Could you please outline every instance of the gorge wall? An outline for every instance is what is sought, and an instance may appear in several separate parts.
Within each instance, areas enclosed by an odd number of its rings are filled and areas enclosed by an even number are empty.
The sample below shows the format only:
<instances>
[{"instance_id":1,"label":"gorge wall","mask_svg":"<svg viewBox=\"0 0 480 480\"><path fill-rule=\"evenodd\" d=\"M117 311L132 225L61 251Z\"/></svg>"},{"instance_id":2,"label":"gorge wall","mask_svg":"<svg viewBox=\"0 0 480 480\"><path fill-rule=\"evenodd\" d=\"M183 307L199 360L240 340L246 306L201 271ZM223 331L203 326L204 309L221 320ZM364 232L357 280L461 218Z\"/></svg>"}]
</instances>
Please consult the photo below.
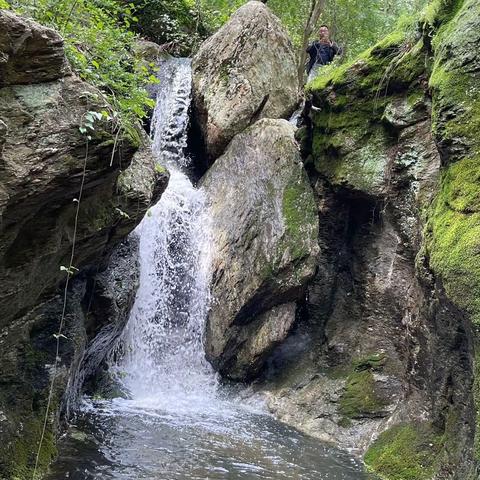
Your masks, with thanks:
<instances>
[{"instance_id":1,"label":"gorge wall","mask_svg":"<svg viewBox=\"0 0 480 480\"><path fill-rule=\"evenodd\" d=\"M111 124L98 113L109 108L100 92L72 74L63 50L63 41L59 33L1 9L0 14L0 281L2 288L0 295L0 478L31 478L45 415L51 382L55 381L46 432L39 458L39 472L43 471L55 455L55 437L60 419L60 407L67 408L65 401L70 394L75 396L75 375L86 347L107 322L123 322L119 311L128 309L136 290L135 269L129 268L106 277L102 273L112 252L141 219L149 207L165 189L168 176L157 172L147 141L140 145L125 135L119 134L116 142ZM56 369L54 369L58 328L63 317L64 323ZM124 294L123 302L113 302L107 293L112 287ZM73 248L73 267L68 289L63 292ZM129 246L123 244L114 256L122 258ZM88 136L79 129L89 125Z\"/></svg>"},{"instance_id":2,"label":"gorge wall","mask_svg":"<svg viewBox=\"0 0 480 480\"><path fill-rule=\"evenodd\" d=\"M193 120L210 165L201 182L208 198L214 235L212 301L205 337L206 357L225 379L249 383L266 397L271 411L280 419L320 439L362 454L368 467L386 479L477 479L478 449L475 445L477 394L475 350L480 303L479 222L480 3L476 0L434 0L418 20L393 33L353 62L327 71L309 87L305 126L298 130L286 120L299 103L295 51L282 26L262 2L248 1L219 32L204 43L193 61ZM89 140L80 130L88 114L106 108L100 93L72 74L64 56L61 36L37 23L0 11L0 229L0 348L0 478L31 478L51 380L55 373L55 390L40 465L43 471L55 454L55 437L59 423L73 408L84 383L93 377L114 339L122 332L138 283L135 236L126 237L164 190L169 176L156 170L146 141L140 146L126 136L116 146L109 123L97 119ZM75 237L74 275L66 292L65 328L56 373L52 370L56 353L56 334L64 306L63 285ZM78 193L83 183L83 193L76 223Z\"/></svg>"}]
</instances>

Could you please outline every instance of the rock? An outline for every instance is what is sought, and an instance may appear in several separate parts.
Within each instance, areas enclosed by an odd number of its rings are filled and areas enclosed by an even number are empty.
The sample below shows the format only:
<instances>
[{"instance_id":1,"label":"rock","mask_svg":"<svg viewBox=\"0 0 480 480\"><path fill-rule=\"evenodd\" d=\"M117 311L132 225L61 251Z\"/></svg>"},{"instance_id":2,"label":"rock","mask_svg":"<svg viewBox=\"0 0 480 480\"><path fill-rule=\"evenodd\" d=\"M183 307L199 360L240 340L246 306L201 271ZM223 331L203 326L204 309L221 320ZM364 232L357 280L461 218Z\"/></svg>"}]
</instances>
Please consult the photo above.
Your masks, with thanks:
<instances>
[{"instance_id":1,"label":"rock","mask_svg":"<svg viewBox=\"0 0 480 480\"><path fill-rule=\"evenodd\" d=\"M128 320L131 309L133 305L139 284L140 268L138 255L139 243L139 238L136 233L132 232L129 237L119 244L113 251L106 269L93 277L88 285L89 306L83 317L78 319L79 323L87 326L87 332L88 342L75 368L71 372L68 383L65 387L66 392L62 407L66 418L70 418L77 408L84 392L96 392L97 378L104 380L101 370L106 370L105 361L123 330Z\"/></svg>"},{"instance_id":2,"label":"rock","mask_svg":"<svg viewBox=\"0 0 480 480\"><path fill-rule=\"evenodd\" d=\"M87 111L105 108L97 99L97 91L73 75L56 82L9 86L0 89L0 117L5 124L0 162L0 213L2 220L0 227L0 277L3 287L0 297L1 325L5 324L19 312L35 305L37 299L56 286L66 276L59 266L68 265L73 235L75 204L74 197L78 199L85 157L86 161L86 174L76 235L77 246L74 262L76 268L94 265L106 258L113 248L141 219L152 202L166 186L166 176L155 172L154 160L147 145L136 152L137 147L123 138L111 164L113 142L107 125L98 122L92 140L87 143L79 130L79 123Z\"/></svg>"},{"instance_id":3,"label":"rock","mask_svg":"<svg viewBox=\"0 0 480 480\"><path fill-rule=\"evenodd\" d=\"M285 341L291 330L295 321L296 303L288 303L274 307L266 312L259 315L252 323L245 325L239 330L237 338L235 340L238 345L234 361L230 361L227 366L228 370L227 377L237 380L242 380L255 378L261 370L269 356L276 346L280 345Z\"/></svg>"},{"instance_id":4,"label":"rock","mask_svg":"<svg viewBox=\"0 0 480 480\"><path fill-rule=\"evenodd\" d=\"M293 323L295 310L290 304L302 296L306 283L315 272L315 258L318 251L317 238L318 226L317 213L312 190L303 167L294 137L294 128L285 120L263 119L235 137L225 153L209 170L202 181L210 206L213 234L216 240L213 256L213 279L212 288L213 302L206 327L206 350L209 361L224 374L236 380L254 376L262 366L265 358L277 343L285 338Z\"/></svg>"},{"instance_id":5,"label":"rock","mask_svg":"<svg viewBox=\"0 0 480 480\"><path fill-rule=\"evenodd\" d=\"M2 444L0 451L0 478L11 479L15 478L24 479L31 478L46 410L47 399L51 382L54 382L49 419L40 457L39 471L43 472L56 454L55 439L59 424L58 408L71 371L78 365L87 341L81 302L86 292L86 281L78 279L67 294L63 333L66 337L61 339L57 369L53 369L56 351L56 340L54 336L58 331L59 322L63 311L64 299L62 294L55 295L2 328L0 339L0 360L2 367L0 378L2 386L0 390L0 409L4 414L0 419L0 440Z\"/></svg>"},{"instance_id":6,"label":"rock","mask_svg":"<svg viewBox=\"0 0 480 480\"><path fill-rule=\"evenodd\" d=\"M159 60L170 56L163 47L154 42L143 39L138 39L135 44L135 54L149 64L150 62L157 64Z\"/></svg>"},{"instance_id":7,"label":"rock","mask_svg":"<svg viewBox=\"0 0 480 480\"><path fill-rule=\"evenodd\" d=\"M291 43L280 22L265 5L257 1L250 1L236 12L225 26L203 43L193 60L193 87L196 118L203 136L208 156L212 161L219 156L233 137L260 118L285 118L292 114L298 102L299 88L295 53Z\"/></svg>"},{"instance_id":8,"label":"rock","mask_svg":"<svg viewBox=\"0 0 480 480\"><path fill-rule=\"evenodd\" d=\"M0 478L31 478L51 380L56 381L39 470L44 471L55 452L55 440L62 398L83 358L85 348L101 330L105 318L88 311L88 306L105 305L107 293L101 293L99 289L108 290L102 275L112 251L141 220L153 201L159 198L167 183L168 173L158 171L147 139L143 138L142 145L123 134L116 137L109 122L96 120L89 141L79 129L88 112L109 109L99 91L70 73L65 60L61 37L51 30L2 10L0 14L0 49L4 53L0 61L0 278L0 335L2 343L0 409L7 419L0 427L0 442L7 447L0 451ZM110 307L109 320L116 314L118 324L122 323L136 284L132 281L122 300ZM64 306L64 297L67 301L64 333L67 338L61 337L58 369L54 376L52 366L55 360L56 338ZM64 294L65 268L69 265L74 243L73 275Z\"/></svg>"},{"instance_id":9,"label":"rock","mask_svg":"<svg viewBox=\"0 0 480 480\"><path fill-rule=\"evenodd\" d=\"M63 39L59 34L50 28L44 27L31 20L19 17L13 13L6 10L0 10L0 88L7 85L40 83L56 80L66 75L70 71L63 48Z\"/></svg>"}]
</instances>

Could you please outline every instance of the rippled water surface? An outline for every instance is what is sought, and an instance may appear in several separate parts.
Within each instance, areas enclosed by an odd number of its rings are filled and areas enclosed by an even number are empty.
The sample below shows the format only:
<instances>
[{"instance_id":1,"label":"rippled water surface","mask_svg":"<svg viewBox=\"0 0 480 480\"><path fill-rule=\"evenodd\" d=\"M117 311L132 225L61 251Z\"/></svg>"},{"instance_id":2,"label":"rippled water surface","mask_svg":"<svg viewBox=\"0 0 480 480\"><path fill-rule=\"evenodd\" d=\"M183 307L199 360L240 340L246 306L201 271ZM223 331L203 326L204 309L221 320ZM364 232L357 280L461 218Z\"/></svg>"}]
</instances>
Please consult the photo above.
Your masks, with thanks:
<instances>
[{"instance_id":1,"label":"rippled water surface","mask_svg":"<svg viewBox=\"0 0 480 480\"><path fill-rule=\"evenodd\" d=\"M212 402L211 409L196 411L180 405L177 412L160 411L123 400L87 404L82 416L77 422L77 427L61 444L61 455L47 480L134 479L164 480L239 479L358 480L369 478L359 463L346 454L336 451L277 422L273 418L250 407L230 401Z\"/></svg>"}]
</instances>

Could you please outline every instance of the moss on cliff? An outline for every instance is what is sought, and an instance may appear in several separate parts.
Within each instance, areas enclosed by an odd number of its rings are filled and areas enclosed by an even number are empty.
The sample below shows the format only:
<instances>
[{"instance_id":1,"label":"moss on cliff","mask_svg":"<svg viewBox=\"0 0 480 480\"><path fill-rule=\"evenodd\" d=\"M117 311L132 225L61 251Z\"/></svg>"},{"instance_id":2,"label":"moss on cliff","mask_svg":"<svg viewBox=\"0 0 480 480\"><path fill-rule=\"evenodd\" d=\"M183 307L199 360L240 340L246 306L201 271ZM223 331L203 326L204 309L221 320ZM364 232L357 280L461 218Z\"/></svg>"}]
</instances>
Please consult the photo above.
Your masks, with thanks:
<instances>
[{"instance_id":1,"label":"moss on cliff","mask_svg":"<svg viewBox=\"0 0 480 480\"><path fill-rule=\"evenodd\" d=\"M385 177L389 153L396 143L385 124L383 116L386 108L398 95L398 91L404 91L409 87L416 93L416 97L410 100L414 103L423 100L423 90L419 88L420 78L425 72L428 63L426 50L417 23L410 22L400 26L397 30L349 64L334 68L326 68L321 76L307 86L307 90L311 93L314 110L311 115L313 126L312 154L316 170L329 179L331 183L375 196L384 194Z\"/></svg>"},{"instance_id":2,"label":"moss on cliff","mask_svg":"<svg viewBox=\"0 0 480 480\"><path fill-rule=\"evenodd\" d=\"M442 281L449 297L467 312L474 323L480 325L480 140L478 133L480 128L480 97L479 76L480 60L476 52L480 41L480 4L474 0L437 0L427 9L426 20L434 34L432 44L435 55L434 68L429 82L433 93L433 130L443 155L444 171L440 190L429 214L426 242L431 268ZM478 363L477 359L475 398L477 406L477 458L479 457L478 444L480 398L478 394Z\"/></svg>"},{"instance_id":3,"label":"moss on cliff","mask_svg":"<svg viewBox=\"0 0 480 480\"><path fill-rule=\"evenodd\" d=\"M316 109L312 114L313 129L312 154L316 170L333 185L364 193L385 196L388 201L390 173L399 182L398 170L407 171L408 165L402 165L396 156L401 142L402 129L429 118L430 95L432 99L432 132L442 158L441 177L437 191L428 197L416 198L418 208L426 225L423 249L426 253L427 264L439 289L443 286L450 300L466 312L471 320L480 326L480 135L480 58L477 51L480 40L480 3L475 0L433 0L425 10L416 27L412 25L400 29L347 65L324 70L323 75L308 86ZM465 424L452 399L445 399L445 408L440 414L446 423L443 438L426 424L420 428L408 424L386 431L367 453L366 460L370 468L390 480L431 478L437 468L447 469L470 454L455 450L469 442L460 436L458 425ZM350 373L341 403L345 416L355 414L371 390L373 374L368 371ZM480 406L479 382L476 378L476 403ZM442 465L434 460L435 456L446 459Z\"/></svg>"},{"instance_id":4,"label":"moss on cliff","mask_svg":"<svg viewBox=\"0 0 480 480\"><path fill-rule=\"evenodd\" d=\"M371 370L364 370L362 371L355 371L350 374L347 379L345 389L340 399L339 411L344 417L351 418L359 418L377 415L383 411L386 403L378 394L376 390L374 376Z\"/></svg>"},{"instance_id":5,"label":"moss on cliff","mask_svg":"<svg viewBox=\"0 0 480 480\"><path fill-rule=\"evenodd\" d=\"M370 447L365 455L365 462L368 468L379 474L381 478L388 480L430 480L434 474L436 460L443 443L443 437L433 430L430 424L426 423L414 424L404 424L395 426L382 433Z\"/></svg>"},{"instance_id":6,"label":"moss on cliff","mask_svg":"<svg viewBox=\"0 0 480 480\"><path fill-rule=\"evenodd\" d=\"M288 244L286 247L290 249L292 257L298 260L309 254L309 243L305 242L305 238L316 237L317 232L311 230L311 225L316 225L317 221L317 209L306 174L302 168L299 172L296 170L290 179L283 193L282 211L287 235L285 237ZM284 246L282 243L281 247L283 250Z\"/></svg>"},{"instance_id":7,"label":"moss on cliff","mask_svg":"<svg viewBox=\"0 0 480 480\"><path fill-rule=\"evenodd\" d=\"M14 442L12 450L11 463L7 471L9 471L13 480L32 478L33 476L39 439L42 431L43 422L41 418L37 418L31 420L24 424L21 436ZM41 478L57 454L56 441L54 436L51 430L47 429L42 444L39 455L37 474L37 478ZM19 420L22 424L22 420Z\"/></svg>"},{"instance_id":8,"label":"moss on cliff","mask_svg":"<svg viewBox=\"0 0 480 480\"><path fill-rule=\"evenodd\" d=\"M480 157L476 156L455 163L446 169L443 175L441 189L431 210L426 238L430 257L430 265L443 280L447 294L458 305L463 308L470 314L473 321L480 325L480 167Z\"/></svg>"}]
</instances>

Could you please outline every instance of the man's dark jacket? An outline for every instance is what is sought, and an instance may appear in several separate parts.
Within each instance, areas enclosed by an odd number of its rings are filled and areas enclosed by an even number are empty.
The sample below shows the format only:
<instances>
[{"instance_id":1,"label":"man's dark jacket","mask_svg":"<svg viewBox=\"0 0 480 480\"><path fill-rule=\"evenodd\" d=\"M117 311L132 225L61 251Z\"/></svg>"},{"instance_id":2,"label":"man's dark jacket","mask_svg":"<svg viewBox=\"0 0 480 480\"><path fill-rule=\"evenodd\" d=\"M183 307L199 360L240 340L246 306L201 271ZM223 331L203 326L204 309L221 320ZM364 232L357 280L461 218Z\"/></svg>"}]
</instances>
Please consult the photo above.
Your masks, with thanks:
<instances>
[{"instance_id":1,"label":"man's dark jacket","mask_svg":"<svg viewBox=\"0 0 480 480\"><path fill-rule=\"evenodd\" d=\"M326 65L330 63L333 59L339 52L339 46L333 42L329 43L323 43L319 41L314 41L307 49L307 53L310 55L310 59L308 63L307 70L308 74L312 68L315 64Z\"/></svg>"}]
</instances>

